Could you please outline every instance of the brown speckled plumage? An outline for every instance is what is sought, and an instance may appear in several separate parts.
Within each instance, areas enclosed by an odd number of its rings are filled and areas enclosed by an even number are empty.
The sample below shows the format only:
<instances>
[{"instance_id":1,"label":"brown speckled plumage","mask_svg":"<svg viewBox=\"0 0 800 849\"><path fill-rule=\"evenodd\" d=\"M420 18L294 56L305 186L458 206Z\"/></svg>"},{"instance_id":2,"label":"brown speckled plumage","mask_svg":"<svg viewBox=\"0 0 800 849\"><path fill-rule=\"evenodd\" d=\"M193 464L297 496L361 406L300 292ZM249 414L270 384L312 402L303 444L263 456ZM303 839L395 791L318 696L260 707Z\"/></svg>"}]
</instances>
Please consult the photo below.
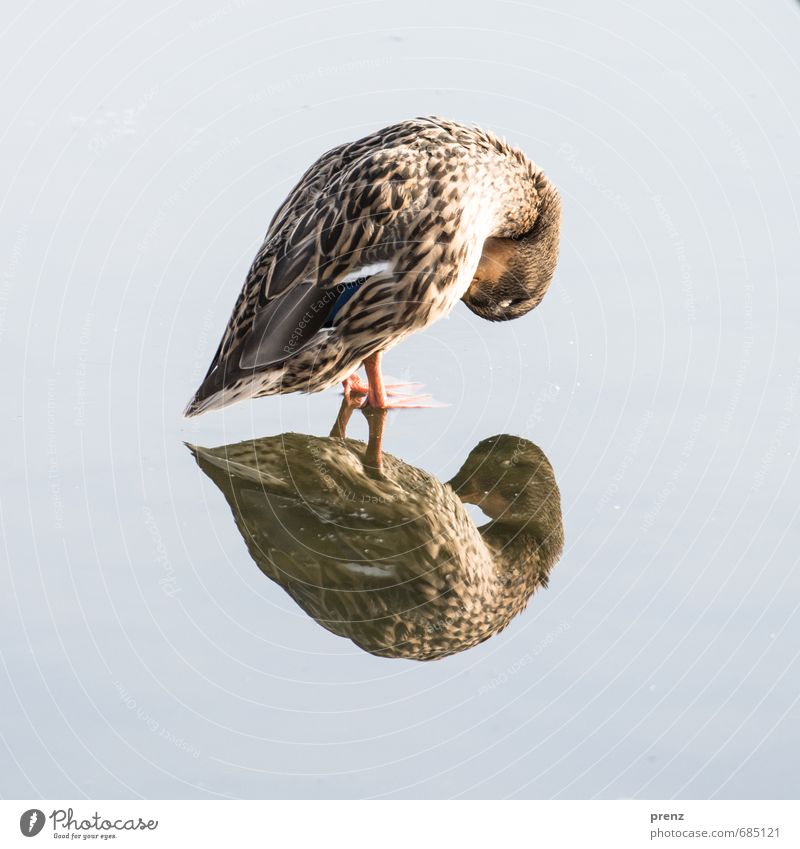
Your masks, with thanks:
<instances>
[{"instance_id":1,"label":"brown speckled plumage","mask_svg":"<svg viewBox=\"0 0 800 849\"><path fill-rule=\"evenodd\" d=\"M520 152L486 131L437 118L419 118L394 125L324 154L306 173L275 214L234 309L206 378L185 410L191 416L244 398L298 391L316 392L350 376L368 356L382 351L446 314L461 297L475 313L495 321L518 317L540 303L557 263L560 204L557 192L542 173ZM351 285L359 280L356 293L328 319L344 286Z\"/></svg>"},{"instance_id":2,"label":"brown speckled plumage","mask_svg":"<svg viewBox=\"0 0 800 849\"><path fill-rule=\"evenodd\" d=\"M464 650L502 630L521 611L537 588L543 586L563 547L560 497L551 466L541 450L525 439L503 435L481 441L449 484L443 484L430 474L384 453L381 475L365 464L365 445L357 441L289 434L210 449L191 448L200 466L224 493L252 557L266 575L283 587L300 606L322 626L378 656L431 660ZM479 504L492 521L476 529L460 499Z\"/></svg>"}]
</instances>

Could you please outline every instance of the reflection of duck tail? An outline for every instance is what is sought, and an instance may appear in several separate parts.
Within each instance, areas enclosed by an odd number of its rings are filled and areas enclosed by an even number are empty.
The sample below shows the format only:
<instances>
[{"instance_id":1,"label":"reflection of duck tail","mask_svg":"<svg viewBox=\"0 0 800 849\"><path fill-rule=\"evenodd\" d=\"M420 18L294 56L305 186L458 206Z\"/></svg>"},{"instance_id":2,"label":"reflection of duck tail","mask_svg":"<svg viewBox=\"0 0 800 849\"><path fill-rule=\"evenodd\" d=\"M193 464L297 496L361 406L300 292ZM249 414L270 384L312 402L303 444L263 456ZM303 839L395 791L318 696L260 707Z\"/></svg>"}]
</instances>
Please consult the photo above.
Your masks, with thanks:
<instances>
[{"instance_id":1,"label":"reflection of duck tail","mask_svg":"<svg viewBox=\"0 0 800 849\"><path fill-rule=\"evenodd\" d=\"M285 482L261 467L252 465L245 461L251 458L251 452L236 450L251 444L245 442L216 449L210 449L188 443L184 443L205 473L219 486L226 482L233 476L267 486L280 488L285 486Z\"/></svg>"}]
</instances>

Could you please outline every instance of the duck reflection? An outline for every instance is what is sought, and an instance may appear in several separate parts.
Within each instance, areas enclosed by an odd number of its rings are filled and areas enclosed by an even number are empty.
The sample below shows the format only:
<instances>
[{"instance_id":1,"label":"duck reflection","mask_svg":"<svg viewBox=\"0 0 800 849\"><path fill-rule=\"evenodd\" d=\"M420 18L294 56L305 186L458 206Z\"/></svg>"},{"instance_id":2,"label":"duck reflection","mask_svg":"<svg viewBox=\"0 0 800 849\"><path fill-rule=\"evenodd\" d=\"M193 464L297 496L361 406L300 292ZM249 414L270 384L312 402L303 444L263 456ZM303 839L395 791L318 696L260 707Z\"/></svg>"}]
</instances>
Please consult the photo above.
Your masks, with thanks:
<instances>
[{"instance_id":1,"label":"duck reflection","mask_svg":"<svg viewBox=\"0 0 800 849\"><path fill-rule=\"evenodd\" d=\"M546 585L549 572L562 552L563 536L560 496L551 465L539 447L525 439L503 434L484 439L473 449L454 478L447 483L380 450L386 411L369 413L370 438L367 444L343 436L351 409L344 405L331 438L289 433L210 449L189 446L201 468L223 492L253 559L265 575L280 585L307 614L332 633L349 638L366 652L385 657L430 660L453 654L482 642L508 625L538 588ZM476 528L463 503L477 504L490 520Z\"/></svg>"}]
</instances>

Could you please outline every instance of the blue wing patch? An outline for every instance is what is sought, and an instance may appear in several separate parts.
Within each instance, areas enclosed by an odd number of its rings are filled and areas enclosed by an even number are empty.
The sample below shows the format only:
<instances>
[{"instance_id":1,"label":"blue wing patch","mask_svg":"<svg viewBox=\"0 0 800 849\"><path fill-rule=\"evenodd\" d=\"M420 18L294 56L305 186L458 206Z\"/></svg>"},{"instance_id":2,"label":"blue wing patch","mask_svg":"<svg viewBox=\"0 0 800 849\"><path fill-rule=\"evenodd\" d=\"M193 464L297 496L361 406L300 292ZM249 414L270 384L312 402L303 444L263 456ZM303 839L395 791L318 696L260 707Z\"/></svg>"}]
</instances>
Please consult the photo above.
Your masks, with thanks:
<instances>
[{"instance_id":1,"label":"blue wing patch","mask_svg":"<svg viewBox=\"0 0 800 849\"><path fill-rule=\"evenodd\" d=\"M367 277L362 277L357 280L340 285L341 291L332 306L322 327L327 328L333 327L336 316L358 290L361 285L366 281Z\"/></svg>"}]
</instances>

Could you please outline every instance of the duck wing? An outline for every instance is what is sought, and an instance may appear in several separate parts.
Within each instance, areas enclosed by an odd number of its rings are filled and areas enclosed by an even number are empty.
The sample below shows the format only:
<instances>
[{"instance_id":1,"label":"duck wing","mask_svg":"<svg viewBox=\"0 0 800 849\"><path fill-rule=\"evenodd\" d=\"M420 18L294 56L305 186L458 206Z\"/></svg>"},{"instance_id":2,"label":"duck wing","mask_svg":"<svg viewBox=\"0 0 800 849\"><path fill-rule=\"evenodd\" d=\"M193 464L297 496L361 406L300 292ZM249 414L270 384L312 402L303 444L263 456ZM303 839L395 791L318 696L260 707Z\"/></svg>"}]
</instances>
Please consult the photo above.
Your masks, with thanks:
<instances>
[{"instance_id":1,"label":"duck wing","mask_svg":"<svg viewBox=\"0 0 800 849\"><path fill-rule=\"evenodd\" d=\"M328 186L309 207L272 238L251 269L246 286L251 295L240 325L248 329L241 342L239 365L242 369L258 368L286 360L304 346L325 324L333 307L345 287L391 269L391 259L399 246L407 241L407 224L411 216L424 217L427 188L420 178L419 169L407 150L380 150L360 158Z\"/></svg>"},{"instance_id":2,"label":"duck wing","mask_svg":"<svg viewBox=\"0 0 800 849\"><path fill-rule=\"evenodd\" d=\"M402 134L380 133L361 141L335 149L312 166L275 215L263 245L252 264L243 289L199 395L216 391L225 382L222 371L235 378L245 372L281 363L302 349L326 323L343 288L381 272L390 272L399 250L408 253L408 265L420 260L422 241L430 237L433 222L441 220L441 203L428 203L432 194L441 202L441 186L431 193L432 186L446 178L446 159L432 159L423 151L431 150L430 139L410 122ZM429 132L442 130L422 122Z\"/></svg>"}]
</instances>

